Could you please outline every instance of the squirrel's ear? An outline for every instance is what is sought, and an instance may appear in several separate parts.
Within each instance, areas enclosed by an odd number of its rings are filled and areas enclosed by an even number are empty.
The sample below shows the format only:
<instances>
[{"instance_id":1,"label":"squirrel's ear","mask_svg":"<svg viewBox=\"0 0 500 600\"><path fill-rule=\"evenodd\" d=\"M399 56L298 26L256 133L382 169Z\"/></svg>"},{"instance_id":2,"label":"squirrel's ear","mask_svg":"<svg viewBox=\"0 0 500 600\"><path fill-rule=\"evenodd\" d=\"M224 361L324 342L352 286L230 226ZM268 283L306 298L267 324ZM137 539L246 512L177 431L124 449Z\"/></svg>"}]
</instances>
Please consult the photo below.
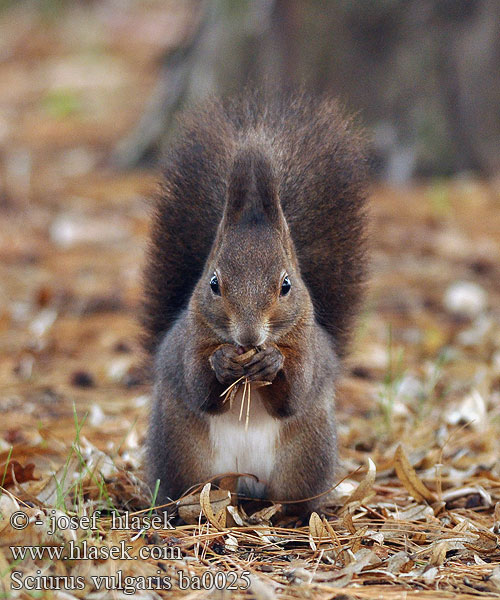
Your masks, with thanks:
<instances>
[{"instance_id":1,"label":"squirrel's ear","mask_svg":"<svg viewBox=\"0 0 500 600\"><path fill-rule=\"evenodd\" d=\"M284 219L280 205L276 187L275 178L268 160L258 151L254 149L244 149L236 155L229 181L227 199L224 214L224 221L226 225L233 225L240 223L256 224L266 222L277 228L281 227Z\"/></svg>"}]
</instances>

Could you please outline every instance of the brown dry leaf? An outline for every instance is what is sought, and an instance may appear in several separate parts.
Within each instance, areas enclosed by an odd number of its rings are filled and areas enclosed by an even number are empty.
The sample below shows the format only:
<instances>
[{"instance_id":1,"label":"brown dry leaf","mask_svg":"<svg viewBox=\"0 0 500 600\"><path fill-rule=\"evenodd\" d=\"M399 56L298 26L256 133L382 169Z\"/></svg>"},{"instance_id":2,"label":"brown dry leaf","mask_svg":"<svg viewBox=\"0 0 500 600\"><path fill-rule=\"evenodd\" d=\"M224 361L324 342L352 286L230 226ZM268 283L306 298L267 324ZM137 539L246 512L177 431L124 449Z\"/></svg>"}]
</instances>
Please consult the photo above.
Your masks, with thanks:
<instances>
[{"instance_id":1,"label":"brown dry leaf","mask_svg":"<svg viewBox=\"0 0 500 600\"><path fill-rule=\"evenodd\" d=\"M499 532L500 534L500 501L495 504L494 513L494 519L493 532L498 534Z\"/></svg>"},{"instance_id":2,"label":"brown dry leaf","mask_svg":"<svg viewBox=\"0 0 500 600\"><path fill-rule=\"evenodd\" d=\"M321 542L322 538L325 536L326 532L325 528L321 519L316 512L312 512L309 522L309 544L313 551L316 551L318 546ZM316 538L318 541L318 545L315 541Z\"/></svg>"},{"instance_id":3,"label":"brown dry leaf","mask_svg":"<svg viewBox=\"0 0 500 600\"><path fill-rule=\"evenodd\" d=\"M340 514L347 510L350 504L356 502L362 502L371 493L376 476L376 467L371 458L368 458L368 469L365 476L358 486L347 499L340 511Z\"/></svg>"},{"instance_id":4,"label":"brown dry leaf","mask_svg":"<svg viewBox=\"0 0 500 600\"><path fill-rule=\"evenodd\" d=\"M223 531L225 528L214 513L213 508L210 501L210 495L211 483L207 483L203 488L200 494L200 503L203 513L209 522L219 531ZM230 492L225 491L227 498L227 506L230 502L231 498ZM217 514L224 514L224 513L219 510ZM222 510L226 509L224 505L221 509Z\"/></svg>"},{"instance_id":5,"label":"brown dry leaf","mask_svg":"<svg viewBox=\"0 0 500 600\"><path fill-rule=\"evenodd\" d=\"M435 543L432 550L430 558L430 564L437 566L441 566L444 562L446 558L446 554L449 549L449 544L447 540Z\"/></svg>"},{"instance_id":6,"label":"brown dry leaf","mask_svg":"<svg viewBox=\"0 0 500 600\"><path fill-rule=\"evenodd\" d=\"M329 522L324 516L323 518L323 523L325 527L325 528L329 535L331 540L334 545L335 546L340 548L341 547L341 543L337 534Z\"/></svg>"},{"instance_id":7,"label":"brown dry leaf","mask_svg":"<svg viewBox=\"0 0 500 600\"><path fill-rule=\"evenodd\" d=\"M435 566L431 566L425 570L423 574L423 579L426 584L429 585L433 584L435 582L436 578L439 573L439 569Z\"/></svg>"},{"instance_id":8,"label":"brown dry leaf","mask_svg":"<svg viewBox=\"0 0 500 600\"><path fill-rule=\"evenodd\" d=\"M419 544L423 544L427 542L427 533L423 532L416 532L413 538L414 543Z\"/></svg>"},{"instance_id":9,"label":"brown dry leaf","mask_svg":"<svg viewBox=\"0 0 500 600\"><path fill-rule=\"evenodd\" d=\"M480 529L474 532L478 535L478 540L474 544L468 543L464 543L464 546L470 550L479 554L491 554L497 551L500 545L498 536L491 532L485 529Z\"/></svg>"},{"instance_id":10,"label":"brown dry leaf","mask_svg":"<svg viewBox=\"0 0 500 600\"><path fill-rule=\"evenodd\" d=\"M0 546L37 545L51 545L56 542L55 536L48 536L48 521L45 517L49 509L41 509L28 506L18 501L8 490L0 495ZM11 515L17 511L21 511L26 515L27 521L24 528L18 529L11 526L10 519ZM69 529L62 532L58 530L56 535L68 534ZM42 521L43 525L37 525L36 521Z\"/></svg>"},{"instance_id":11,"label":"brown dry leaf","mask_svg":"<svg viewBox=\"0 0 500 600\"><path fill-rule=\"evenodd\" d=\"M226 520L229 526L239 526L241 527L245 525L244 520L239 511L239 507L230 505L226 507L227 514Z\"/></svg>"},{"instance_id":12,"label":"brown dry leaf","mask_svg":"<svg viewBox=\"0 0 500 600\"><path fill-rule=\"evenodd\" d=\"M12 460L8 463L0 464L0 482L5 489L16 483L23 483L29 481L36 481L40 479L34 476L34 470L35 466L34 463L29 463L24 467L16 460Z\"/></svg>"},{"instance_id":13,"label":"brown dry leaf","mask_svg":"<svg viewBox=\"0 0 500 600\"><path fill-rule=\"evenodd\" d=\"M271 530L263 527L259 527L254 530L258 537L267 545L271 545L274 543L275 539Z\"/></svg>"},{"instance_id":14,"label":"brown dry leaf","mask_svg":"<svg viewBox=\"0 0 500 600\"><path fill-rule=\"evenodd\" d=\"M188 524L194 524L198 523L199 516L202 509L200 502L200 492L183 497L177 504L179 516ZM213 508L218 513L230 505L231 499L230 492L223 489L211 490L210 495L210 501Z\"/></svg>"},{"instance_id":15,"label":"brown dry leaf","mask_svg":"<svg viewBox=\"0 0 500 600\"><path fill-rule=\"evenodd\" d=\"M272 506L264 508L254 513L249 517L248 516L247 522L252 525L264 524L268 524L273 516L281 511L283 505L279 504L273 504Z\"/></svg>"},{"instance_id":16,"label":"brown dry leaf","mask_svg":"<svg viewBox=\"0 0 500 600\"><path fill-rule=\"evenodd\" d=\"M412 522L421 521L426 521L430 517L434 516L434 511L430 506L423 504L412 504L403 510L399 510L393 514L393 518L400 521L408 521ZM419 533L414 535L420 535Z\"/></svg>"},{"instance_id":17,"label":"brown dry leaf","mask_svg":"<svg viewBox=\"0 0 500 600\"><path fill-rule=\"evenodd\" d=\"M349 533L353 535L357 533L357 531L354 525L353 521L352 516L350 513L346 513L343 517L342 522L344 526L349 532Z\"/></svg>"},{"instance_id":18,"label":"brown dry leaf","mask_svg":"<svg viewBox=\"0 0 500 600\"><path fill-rule=\"evenodd\" d=\"M500 593L500 568L498 565L491 573L488 577L488 588L497 593Z\"/></svg>"},{"instance_id":19,"label":"brown dry leaf","mask_svg":"<svg viewBox=\"0 0 500 600\"><path fill-rule=\"evenodd\" d=\"M12 591L12 582L10 578L11 567L4 554L0 547L0 596L3 597L8 598Z\"/></svg>"},{"instance_id":20,"label":"brown dry leaf","mask_svg":"<svg viewBox=\"0 0 500 600\"><path fill-rule=\"evenodd\" d=\"M22 464L28 462L30 462L35 458L46 455L57 454L57 449L40 446L33 446L25 444L17 444L7 450L0 451L0 463L5 464L10 457L11 461L15 459ZM3 475L3 471L1 471L2 477Z\"/></svg>"},{"instance_id":21,"label":"brown dry leaf","mask_svg":"<svg viewBox=\"0 0 500 600\"><path fill-rule=\"evenodd\" d=\"M310 535L314 537L322 537L324 527L322 521L317 512L312 512L309 522L309 527Z\"/></svg>"},{"instance_id":22,"label":"brown dry leaf","mask_svg":"<svg viewBox=\"0 0 500 600\"><path fill-rule=\"evenodd\" d=\"M365 537L368 532L368 527L364 526L356 530L356 535L351 538L351 549L354 554L361 548L363 542L366 538Z\"/></svg>"},{"instance_id":23,"label":"brown dry leaf","mask_svg":"<svg viewBox=\"0 0 500 600\"><path fill-rule=\"evenodd\" d=\"M48 506L55 506L60 498L64 498L69 509L71 501L67 494L75 484L74 474L77 473L80 467L80 462L78 458L72 457L67 464L60 467L47 481L37 495L37 499Z\"/></svg>"},{"instance_id":24,"label":"brown dry leaf","mask_svg":"<svg viewBox=\"0 0 500 600\"><path fill-rule=\"evenodd\" d=\"M226 507L224 507L217 511L215 517L221 528L225 529L226 527Z\"/></svg>"},{"instance_id":25,"label":"brown dry leaf","mask_svg":"<svg viewBox=\"0 0 500 600\"><path fill-rule=\"evenodd\" d=\"M395 451L394 464L396 474L407 490L417 502L421 502L425 500L428 502L435 502L437 499L436 495L426 487L418 477L415 471L409 461L400 443Z\"/></svg>"},{"instance_id":26,"label":"brown dry leaf","mask_svg":"<svg viewBox=\"0 0 500 600\"><path fill-rule=\"evenodd\" d=\"M10 527L8 520L13 512L20 510L20 506L17 500L11 493L7 491L7 492L0 494L0 514L2 518L0 521L0 534L2 531L2 529L8 526Z\"/></svg>"},{"instance_id":27,"label":"brown dry leaf","mask_svg":"<svg viewBox=\"0 0 500 600\"><path fill-rule=\"evenodd\" d=\"M341 570L331 573L321 574L317 573L314 579L318 581L327 581L332 585L336 587L345 587L350 583L354 575L359 573L365 568L370 565L380 565L382 560L371 550L364 548L354 554L354 560Z\"/></svg>"},{"instance_id":28,"label":"brown dry leaf","mask_svg":"<svg viewBox=\"0 0 500 600\"><path fill-rule=\"evenodd\" d=\"M224 545L226 549L232 552L235 552L238 548L238 542L237 538L233 535L229 534L225 537L224 541Z\"/></svg>"},{"instance_id":29,"label":"brown dry leaf","mask_svg":"<svg viewBox=\"0 0 500 600\"><path fill-rule=\"evenodd\" d=\"M409 571L414 564L414 562L410 558L407 552L403 551L399 551L388 559L387 568L391 573L396 574L402 571L406 573L408 569ZM410 565L410 568L407 567Z\"/></svg>"}]
</instances>

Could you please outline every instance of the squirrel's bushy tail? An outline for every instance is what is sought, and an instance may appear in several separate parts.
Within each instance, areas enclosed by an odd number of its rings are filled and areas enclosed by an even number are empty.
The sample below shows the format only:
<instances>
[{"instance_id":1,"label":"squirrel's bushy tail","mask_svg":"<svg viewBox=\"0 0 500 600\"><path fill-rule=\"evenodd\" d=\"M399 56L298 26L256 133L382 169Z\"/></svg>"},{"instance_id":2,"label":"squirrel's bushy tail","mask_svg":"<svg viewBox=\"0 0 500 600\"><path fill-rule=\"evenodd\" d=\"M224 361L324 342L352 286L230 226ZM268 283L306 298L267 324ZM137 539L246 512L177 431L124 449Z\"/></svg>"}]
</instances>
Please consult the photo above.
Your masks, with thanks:
<instances>
[{"instance_id":1,"label":"squirrel's bushy tail","mask_svg":"<svg viewBox=\"0 0 500 600\"><path fill-rule=\"evenodd\" d=\"M363 139L350 119L345 117L335 101L299 93L270 98L250 93L236 100L207 102L203 108L186 114L181 122L181 130L167 157L162 188L157 198L152 224L151 239L144 276L145 289L143 317L145 349L152 353L179 313L187 304L209 254L223 213L229 180L238 151L247 146L259 149L270 163L277 183L279 196L295 247L302 275L312 297L317 321L331 334L339 354L343 355L353 317L358 307L365 275L364 209L367 178L367 168Z\"/></svg>"}]
</instances>

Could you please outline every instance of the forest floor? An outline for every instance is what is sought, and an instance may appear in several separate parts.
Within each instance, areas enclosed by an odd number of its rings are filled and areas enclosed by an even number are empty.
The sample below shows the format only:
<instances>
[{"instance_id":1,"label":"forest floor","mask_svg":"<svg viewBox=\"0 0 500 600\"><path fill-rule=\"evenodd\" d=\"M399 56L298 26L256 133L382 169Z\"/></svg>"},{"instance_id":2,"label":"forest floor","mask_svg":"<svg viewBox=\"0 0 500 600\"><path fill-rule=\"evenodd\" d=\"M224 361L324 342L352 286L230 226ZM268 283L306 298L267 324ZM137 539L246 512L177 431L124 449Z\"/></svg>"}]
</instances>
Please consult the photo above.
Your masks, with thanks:
<instances>
[{"instance_id":1,"label":"forest floor","mask_svg":"<svg viewBox=\"0 0 500 600\"><path fill-rule=\"evenodd\" d=\"M500 597L500 184L467 177L422 182L402 189L376 185L371 196L371 279L368 297L338 395L339 437L343 477L324 512L303 523L283 516L279 506L228 509L227 492L207 489L184 502L185 526L144 531L132 524L121 530L111 528L111 512L148 515L151 503L142 480L141 460L150 391L141 372L137 322L141 267L148 226L148 198L155 189L159 173L114 171L107 160L113 147L136 122L153 85L161 52L179 42L188 16L176 3L151 2L147 12L128 2L119 10L109 1L70 8L56 15L18 2L0 14L0 374L0 597L77 598L164 597L207 598L487 598ZM96 529L65 529L64 517L89 515L100 509ZM84 540L101 555L81 561L69 556L71 541L81 548ZM136 560L105 558L102 549L117 546L124 540ZM63 550L61 556L21 554L27 546ZM50 533L50 516L60 517L58 530ZM118 586L114 593L97 589L99 583Z\"/></svg>"}]
</instances>

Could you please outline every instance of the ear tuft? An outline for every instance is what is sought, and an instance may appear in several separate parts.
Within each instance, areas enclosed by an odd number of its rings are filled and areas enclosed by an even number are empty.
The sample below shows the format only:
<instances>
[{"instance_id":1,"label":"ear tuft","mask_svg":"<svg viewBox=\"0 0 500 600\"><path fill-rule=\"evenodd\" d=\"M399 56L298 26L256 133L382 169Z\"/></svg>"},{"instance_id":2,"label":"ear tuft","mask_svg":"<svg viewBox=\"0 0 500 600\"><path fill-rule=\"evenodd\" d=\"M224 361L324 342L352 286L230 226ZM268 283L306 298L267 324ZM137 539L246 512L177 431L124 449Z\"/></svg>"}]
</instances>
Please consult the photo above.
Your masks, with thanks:
<instances>
[{"instance_id":1,"label":"ear tuft","mask_svg":"<svg viewBox=\"0 0 500 600\"><path fill-rule=\"evenodd\" d=\"M283 218L279 202L274 175L269 161L262 152L254 148L244 148L238 152L235 158L229 180L227 197L224 218L226 225L235 225L239 223L257 224L265 222L275 227L280 227Z\"/></svg>"}]
</instances>

